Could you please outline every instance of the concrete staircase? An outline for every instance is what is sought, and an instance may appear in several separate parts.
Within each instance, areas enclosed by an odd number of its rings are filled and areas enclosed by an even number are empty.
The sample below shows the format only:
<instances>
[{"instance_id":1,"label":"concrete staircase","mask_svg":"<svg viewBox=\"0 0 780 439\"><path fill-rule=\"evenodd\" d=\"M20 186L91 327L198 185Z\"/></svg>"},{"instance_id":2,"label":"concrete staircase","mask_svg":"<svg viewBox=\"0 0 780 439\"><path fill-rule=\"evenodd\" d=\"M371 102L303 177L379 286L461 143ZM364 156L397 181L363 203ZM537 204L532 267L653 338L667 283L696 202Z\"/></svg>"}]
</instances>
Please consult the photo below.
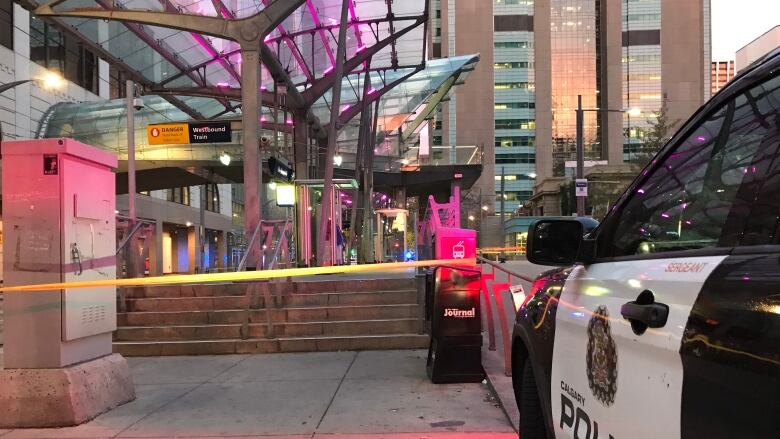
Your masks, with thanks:
<instances>
[{"instance_id":1,"label":"concrete staircase","mask_svg":"<svg viewBox=\"0 0 780 439\"><path fill-rule=\"evenodd\" d=\"M190 285L129 288L120 291L119 309L126 311L118 313L118 328L114 336L114 351L129 356L190 355L219 354L427 348L429 337L423 333L423 306L418 299L417 281L413 278L370 280L334 280L295 282L254 283L251 294L247 294L248 284ZM269 332L268 313L273 327L273 337ZM270 299L266 308L266 292Z\"/></svg>"}]
</instances>

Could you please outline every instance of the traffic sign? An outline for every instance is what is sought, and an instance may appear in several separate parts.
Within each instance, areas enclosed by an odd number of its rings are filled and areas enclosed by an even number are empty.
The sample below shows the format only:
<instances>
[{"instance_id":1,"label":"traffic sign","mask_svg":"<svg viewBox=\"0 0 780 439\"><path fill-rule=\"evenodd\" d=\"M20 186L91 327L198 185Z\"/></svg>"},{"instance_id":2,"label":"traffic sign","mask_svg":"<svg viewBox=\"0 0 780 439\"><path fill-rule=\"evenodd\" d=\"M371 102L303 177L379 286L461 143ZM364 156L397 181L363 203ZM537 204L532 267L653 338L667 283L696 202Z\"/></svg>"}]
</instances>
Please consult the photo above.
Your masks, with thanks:
<instances>
[{"instance_id":1,"label":"traffic sign","mask_svg":"<svg viewBox=\"0 0 780 439\"><path fill-rule=\"evenodd\" d=\"M576 179L575 182L575 193L577 197L586 197L588 194L588 183L587 179Z\"/></svg>"}]
</instances>

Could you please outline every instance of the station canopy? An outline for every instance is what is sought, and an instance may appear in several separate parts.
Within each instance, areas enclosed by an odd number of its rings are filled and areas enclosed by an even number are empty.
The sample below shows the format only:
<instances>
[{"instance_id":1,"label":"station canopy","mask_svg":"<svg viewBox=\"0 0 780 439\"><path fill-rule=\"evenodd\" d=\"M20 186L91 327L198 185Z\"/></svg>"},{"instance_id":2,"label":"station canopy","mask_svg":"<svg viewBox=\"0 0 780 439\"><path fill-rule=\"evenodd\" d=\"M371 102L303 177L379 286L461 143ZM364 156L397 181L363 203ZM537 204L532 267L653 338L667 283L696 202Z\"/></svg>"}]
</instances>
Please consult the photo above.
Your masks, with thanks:
<instances>
[{"instance_id":1,"label":"station canopy","mask_svg":"<svg viewBox=\"0 0 780 439\"><path fill-rule=\"evenodd\" d=\"M466 55L427 61L425 68L413 67L371 73L368 90L374 89L377 95L386 84L392 84L400 79L404 80L382 94L378 106L383 131L393 132L404 123L438 105L431 98L437 94L445 96L456 86L464 81L479 59L479 55ZM127 158L126 108L124 98L106 101L55 104L42 118L37 137L68 137L112 151L123 161ZM214 144L151 146L147 143L145 126L152 124L192 120L187 113L162 97L153 95L144 97L145 108L135 112L137 160L154 162L154 166L180 166L184 163L215 162L223 151L240 158L242 153L240 122L240 109L217 116L215 120L233 120L235 125L232 144ZM356 73L343 78L341 112L344 116L361 105L363 82L367 76L363 73ZM340 132L339 143L342 153L353 153L357 138L358 117L345 121ZM322 118L329 115L330 91L313 104L313 112ZM398 151L384 150L377 153L386 156L399 155ZM265 108L262 119L273 118L273 113ZM280 129L291 131L291 125L286 120ZM350 162L346 160L344 165L349 166Z\"/></svg>"},{"instance_id":2,"label":"station canopy","mask_svg":"<svg viewBox=\"0 0 780 439\"><path fill-rule=\"evenodd\" d=\"M240 88L242 59L237 42L190 32L142 24L84 18L59 16L52 19L72 31L100 56L108 60L144 86L146 94L158 94L192 119L203 120L238 114L241 103L236 91ZM283 20L263 41L267 50L262 52L261 89L270 93L280 83L289 91L292 86L300 92L317 87L335 68L342 0L306 0ZM425 65L428 2L420 0L350 0L349 5L348 27L346 37L346 60L358 57L363 52L377 50L368 59L346 72L352 74L369 71L379 81L389 71L399 72L408 69L420 69ZM52 7L54 12L79 11L106 9L175 12L233 19L249 17L263 10L274 1L283 3L287 0L66 0ZM24 0L32 6L39 6L42 1ZM310 105L323 97L315 93Z\"/></svg>"}]
</instances>

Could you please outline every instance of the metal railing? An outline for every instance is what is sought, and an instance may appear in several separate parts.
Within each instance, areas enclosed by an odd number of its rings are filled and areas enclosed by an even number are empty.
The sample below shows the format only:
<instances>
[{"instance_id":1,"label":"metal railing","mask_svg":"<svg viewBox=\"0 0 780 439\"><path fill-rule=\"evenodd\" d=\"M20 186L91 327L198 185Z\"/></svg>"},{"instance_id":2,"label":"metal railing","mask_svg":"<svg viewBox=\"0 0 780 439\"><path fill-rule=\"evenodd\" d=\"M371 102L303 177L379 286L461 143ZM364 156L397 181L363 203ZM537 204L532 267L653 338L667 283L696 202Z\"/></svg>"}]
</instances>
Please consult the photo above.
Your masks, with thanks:
<instances>
[{"instance_id":1,"label":"metal railing","mask_svg":"<svg viewBox=\"0 0 780 439\"><path fill-rule=\"evenodd\" d=\"M478 261L481 265L482 272L481 283L481 293L485 299L489 348L489 351L496 351L496 336L493 307L491 297L492 296L496 304L500 327L502 341L505 373L506 377L512 375L512 354L511 350L512 342L512 334L510 330L507 314L506 302L503 295L504 291L509 291L513 277L533 284L534 279L507 269L499 263L481 257L477 257ZM507 282L496 282L496 271L507 274ZM490 272L485 272L486 266L490 267Z\"/></svg>"}]
</instances>

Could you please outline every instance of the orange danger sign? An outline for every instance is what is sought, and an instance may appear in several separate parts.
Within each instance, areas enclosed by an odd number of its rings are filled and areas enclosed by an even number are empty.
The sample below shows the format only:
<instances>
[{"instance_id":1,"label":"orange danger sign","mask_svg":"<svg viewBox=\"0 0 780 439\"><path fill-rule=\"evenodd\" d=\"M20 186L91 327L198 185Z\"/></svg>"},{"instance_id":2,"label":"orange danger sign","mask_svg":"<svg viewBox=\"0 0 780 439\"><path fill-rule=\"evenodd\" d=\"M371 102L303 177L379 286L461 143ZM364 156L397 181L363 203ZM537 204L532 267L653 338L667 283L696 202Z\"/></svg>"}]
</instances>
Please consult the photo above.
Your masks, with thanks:
<instances>
[{"instance_id":1,"label":"orange danger sign","mask_svg":"<svg viewBox=\"0 0 780 439\"><path fill-rule=\"evenodd\" d=\"M175 124L167 124L147 125L147 136L149 145L183 144L190 144L188 123L177 123Z\"/></svg>"}]
</instances>

